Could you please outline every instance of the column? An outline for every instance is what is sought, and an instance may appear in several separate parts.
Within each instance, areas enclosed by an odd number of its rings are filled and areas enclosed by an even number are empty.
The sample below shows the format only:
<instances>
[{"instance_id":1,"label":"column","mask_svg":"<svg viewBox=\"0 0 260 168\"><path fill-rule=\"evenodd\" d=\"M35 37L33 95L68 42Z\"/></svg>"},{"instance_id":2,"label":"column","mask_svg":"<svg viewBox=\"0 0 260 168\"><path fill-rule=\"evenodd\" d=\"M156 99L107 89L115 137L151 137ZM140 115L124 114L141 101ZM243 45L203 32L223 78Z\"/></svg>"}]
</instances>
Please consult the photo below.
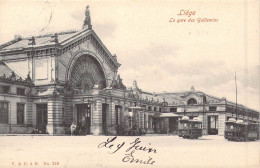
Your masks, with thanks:
<instances>
[{"instance_id":1,"label":"column","mask_svg":"<svg viewBox=\"0 0 260 168\"><path fill-rule=\"evenodd\" d=\"M198 117L201 122L202 120L202 135L207 135L207 118L206 111L203 115L203 113L200 113Z\"/></svg>"},{"instance_id":2,"label":"column","mask_svg":"<svg viewBox=\"0 0 260 168\"><path fill-rule=\"evenodd\" d=\"M144 120L144 112L143 111L139 111L140 116L139 114L140 119L139 117L140 121L140 128L143 129L144 129L144 123L145 125Z\"/></svg>"},{"instance_id":3,"label":"column","mask_svg":"<svg viewBox=\"0 0 260 168\"><path fill-rule=\"evenodd\" d=\"M114 127L115 127L116 121L116 115L115 112L116 114L115 108L115 104L113 100L111 100L111 126Z\"/></svg>"},{"instance_id":4,"label":"column","mask_svg":"<svg viewBox=\"0 0 260 168\"><path fill-rule=\"evenodd\" d=\"M70 126L72 123L73 121L74 123L73 118L73 113L75 110L74 111L73 106L72 99L70 98L65 98L64 101L64 117L63 115L64 119L64 122L68 125ZM76 124L75 122L74 124Z\"/></svg>"},{"instance_id":5,"label":"column","mask_svg":"<svg viewBox=\"0 0 260 168\"><path fill-rule=\"evenodd\" d=\"M226 115L223 113L222 113L218 115L218 135L220 135L224 136L225 127Z\"/></svg>"},{"instance_id":6,"label":"column","mask_svg":"<svg viewBox=\"0 0 260 168\"><path fill-rule=\"evenodd\" d=\"M111 99L109 103L109 117L108 115L110 123L108 129L107 129L110 133L114 134L116 133L115 126L115 117L116 119L115 112L115 104L113 99Z\"/></svg>"},{"instance_id":7,"label":"column","mask_svg":"<svg viewBox=\"0 0 260 168\"><path fill-rule=\"evenodd\" d=\"M103 133L102 126L102 101L99 99L97 99L93 105L92 121L93 119L92 124L90 130L91 134L95 135L99 135Z\"/></svg>"},{"instance_id":8,"label":"column","mask_svg":"<svg viewBox=\"0 0 260 168\"><path fill-rule=\"evenodd\" d=\"M125 114L124 116L125 110L125 106L123 102L121 104L120 119L120 123L123 124L124 124L125 120L125 116L124 118Z\"/></svg>"}]
</instances>

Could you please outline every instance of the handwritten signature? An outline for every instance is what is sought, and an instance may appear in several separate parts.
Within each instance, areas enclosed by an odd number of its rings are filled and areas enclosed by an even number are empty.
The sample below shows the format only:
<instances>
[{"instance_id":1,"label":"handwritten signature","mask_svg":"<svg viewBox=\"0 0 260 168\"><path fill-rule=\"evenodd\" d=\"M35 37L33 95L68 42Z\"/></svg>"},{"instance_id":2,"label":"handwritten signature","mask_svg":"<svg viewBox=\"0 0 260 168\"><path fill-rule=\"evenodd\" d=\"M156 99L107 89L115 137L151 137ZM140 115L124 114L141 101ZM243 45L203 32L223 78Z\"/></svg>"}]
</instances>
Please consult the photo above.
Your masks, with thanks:
<instances>
[{"instance_id":1,"label":"handwritten signature","mask_svg":"<svg viewBox=\"0 0 260 168\"><path fill-rule=\"evenodd\" d=\"M128 144L126 142L122 142L120 143L116 142L117 136L113 137L109 137L106 141L102 142L98 145L98 148L106 148L110 151L108 151L109 154L113 154L119 151L119 150L123 150L123 147L126 146L125 155L122 159L123 162L135 163L146 164L154 165L155 163L155 162L151 156L150 158L150 154L156 154L157 152L157 150L155 148L143 146L142 147L140 138L136 138L135 141L132 142ZM149 158L145 160L139 159L134 156L134 154L136 151L140 151L144 153L148 153L149 154Z\"/></svg>"}]
</instances>

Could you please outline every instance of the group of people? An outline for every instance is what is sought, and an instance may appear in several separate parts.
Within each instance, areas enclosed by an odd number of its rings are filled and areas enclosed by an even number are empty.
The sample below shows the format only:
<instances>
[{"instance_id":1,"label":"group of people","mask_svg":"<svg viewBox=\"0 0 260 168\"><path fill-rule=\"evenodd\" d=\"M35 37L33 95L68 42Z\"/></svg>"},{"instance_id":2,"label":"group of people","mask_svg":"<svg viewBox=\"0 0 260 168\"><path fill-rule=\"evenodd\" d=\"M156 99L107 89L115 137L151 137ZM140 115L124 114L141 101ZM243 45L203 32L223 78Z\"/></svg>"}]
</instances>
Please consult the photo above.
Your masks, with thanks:
<instances>
[{"instance_id":1,"label":"group of people","mask_svg":"<svg viewBox=\"0 0 260 168\"><path fill-rule=\"evenodd\" d=\"M73 121L70 127L70 130L71 136L76 135L83 135L87 133L86 124L84 124L80 122L76 125L76 123L75 125Z\"/></svg>"}]
</instances>

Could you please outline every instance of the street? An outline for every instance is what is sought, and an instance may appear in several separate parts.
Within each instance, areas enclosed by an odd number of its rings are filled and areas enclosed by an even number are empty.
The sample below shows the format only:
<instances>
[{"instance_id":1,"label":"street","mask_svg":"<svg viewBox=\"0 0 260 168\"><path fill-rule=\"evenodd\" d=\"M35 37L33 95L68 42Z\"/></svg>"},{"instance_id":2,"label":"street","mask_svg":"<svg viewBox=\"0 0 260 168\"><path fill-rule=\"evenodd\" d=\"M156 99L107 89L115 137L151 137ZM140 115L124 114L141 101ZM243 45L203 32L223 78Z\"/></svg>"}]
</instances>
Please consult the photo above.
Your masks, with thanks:
<instances>
[{"instance_id":1,"label":"street","mask_svg":"<svg viewBox=\"0 0 260 168\"><path fill-rule=\"evenodd\" d=\"M52 167L62 168L67 167L95 167L99 168L112 167L175 167L179 168L194 167L215 167L254 168L259 167L259 153L260 145L259 141L249 142L234 142L225 140L223 136L214 135L201 137L198 139L182 139L177 136L159 135L153 135L125 137L101 136L94 136L91 135L87 136L0 136L0 167L43 167L47 168Z\"/></svg>"}]
</instances>

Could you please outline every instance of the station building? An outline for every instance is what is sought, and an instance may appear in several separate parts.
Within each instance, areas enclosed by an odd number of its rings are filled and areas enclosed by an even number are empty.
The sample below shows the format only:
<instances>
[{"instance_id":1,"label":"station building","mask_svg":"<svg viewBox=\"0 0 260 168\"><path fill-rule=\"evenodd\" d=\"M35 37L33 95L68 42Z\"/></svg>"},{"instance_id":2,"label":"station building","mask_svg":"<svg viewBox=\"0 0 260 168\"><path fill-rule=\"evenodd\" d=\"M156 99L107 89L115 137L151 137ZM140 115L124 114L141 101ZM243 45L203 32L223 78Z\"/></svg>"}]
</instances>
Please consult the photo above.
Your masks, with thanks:
<instances>
[{"instance_id":1,"label":"station building","mask_svg":"<svg viewBox=\"0 0 260 168\"><path fill-rule=\"evenodd\" d=\"M238 118L245 119L250 122L259 122L259 112L240 105L236 108L236 104L226 100L225 98L217 98L196 90L192 87L188 92L174 93L154 93L146 92L139 88L135 80L130 88L124 86L123 81L118 73L118 69L121 65L117 60L117 56L111 54L94 31L91 25L85 25L82 30L61 32L24 38L20 36L15 36L14 40L1 45L0 48L0 134L22 134L31 133L35 127L50 135L58 135L69 134L71 123L84 125L84 134L104 135L116 133L116 127L124 123L131 124L133 117L131 114L132 107L140 107L138 114L134 115L139 127L143 129L148 133L177 134L177 120L185 114L191 118L198 117L203 121L203 134L215 134L224 135L225 121L236 114Z\"/></svg>"}]
</instances>

